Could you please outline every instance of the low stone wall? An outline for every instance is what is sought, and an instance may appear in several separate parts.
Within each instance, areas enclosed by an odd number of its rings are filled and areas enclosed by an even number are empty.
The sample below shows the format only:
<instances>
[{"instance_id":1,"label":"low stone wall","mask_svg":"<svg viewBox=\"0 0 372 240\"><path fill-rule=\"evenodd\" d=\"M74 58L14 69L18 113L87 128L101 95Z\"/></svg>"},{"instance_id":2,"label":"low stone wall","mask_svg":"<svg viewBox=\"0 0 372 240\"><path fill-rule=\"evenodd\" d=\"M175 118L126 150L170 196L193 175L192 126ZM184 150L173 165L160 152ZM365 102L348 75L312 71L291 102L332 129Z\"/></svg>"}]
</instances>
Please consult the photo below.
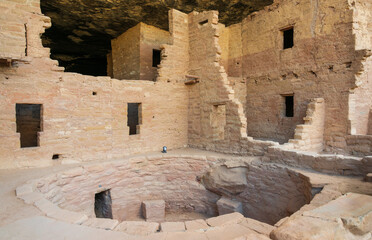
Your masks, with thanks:
<instances>
[{"instance_id":1,"label":"low stone wall","mask_svg":"<svg viewBox=\"0 0 372 240\"><path fill-rule=\"evenodd\" d=\"M370 157L367 156L363 158L359 157L342 155L330 154L319 154L311 152L300 151L294 150L288 150L284 145L269 147L266 155L262 159L264 162L277 163L293 167L315 170L324 173L346 175L356 176L360 176L371 171L372 171L371 163Z\"/></svg>"},{"instance_id":2,"label":"low stone wall","mask_svg":"<svg viewBox=\"0 0 372 240\"><path fill-rule=\"evenodd\" d=\"M356 156L365 156L372 155L372 135L350 135L346 137L346 140L348 151L352 154Z\"/></svg>"}]
</instances>

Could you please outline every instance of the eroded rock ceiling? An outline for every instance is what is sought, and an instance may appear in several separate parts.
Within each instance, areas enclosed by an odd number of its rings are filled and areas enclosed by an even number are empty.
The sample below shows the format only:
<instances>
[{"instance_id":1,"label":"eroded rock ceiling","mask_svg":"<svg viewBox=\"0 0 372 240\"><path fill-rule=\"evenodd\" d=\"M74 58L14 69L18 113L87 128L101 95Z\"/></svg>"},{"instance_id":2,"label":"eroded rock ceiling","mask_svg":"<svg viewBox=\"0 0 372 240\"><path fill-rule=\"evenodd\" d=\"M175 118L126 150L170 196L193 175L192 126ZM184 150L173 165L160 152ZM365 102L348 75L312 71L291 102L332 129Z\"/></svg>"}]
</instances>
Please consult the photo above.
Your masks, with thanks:
<instances>
[{"instance_id":1,"label":"eroded rock ceiling","mask_svg":"<svg viewBox=\"0 0 372 240\"><path fill-rule=\"evenodd\" d=\"M219 10L220 22L229 25L239 22L252 12L261 9L265 6L271 4L273 0L161 0L157 1L143 0L41 0L42 13L52 18L52 26L43 36L43 46L51 48L52 58L58 60L62 66L66 67L66 71L75 72L91 75L106 75L106 55L110 49L110 40L118 36L130 28L141 22L164 29L168 29L168 10L174 8L187 13L192 11Z\"/></svg>"}]
</instances>

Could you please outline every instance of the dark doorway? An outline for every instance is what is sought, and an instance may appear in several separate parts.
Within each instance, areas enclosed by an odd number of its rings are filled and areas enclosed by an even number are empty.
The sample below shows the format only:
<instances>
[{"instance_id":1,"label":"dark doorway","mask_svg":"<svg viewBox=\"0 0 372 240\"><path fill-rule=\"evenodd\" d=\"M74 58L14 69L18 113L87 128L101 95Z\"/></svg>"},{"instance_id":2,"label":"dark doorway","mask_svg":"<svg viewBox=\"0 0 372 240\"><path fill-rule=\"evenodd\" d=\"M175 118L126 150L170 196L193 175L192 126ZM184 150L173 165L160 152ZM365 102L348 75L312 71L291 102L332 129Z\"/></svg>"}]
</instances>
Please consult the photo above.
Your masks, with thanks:
<instances>
[{"instance_id":1,"label":"dark doorway","mask_svg":"<svg viewBox=\"0 0 372 240\"><path fill-rule=\"evenodd\" d=\"M285 30L283 30L283 49L292 48L294 45L293 36L294 38L294 31L293 27Z\"/></svg>"},{"instance_id":2,"label":"dark doorway","mask_svg":"<svg viewBox=\"0 0 372 240\"><path fill-rule=\"evenodd\" d=\"M99 218L107 218L111 219L113 218L112 211L112 201L111 197L110 190L106 190L95 194L95 203L94 208L96 217Z\"/></svg>"},{"instance_id":3,"label":"dark doorway","mask_svg":"<svg viewBox=\"0 0 372 240\"><path fill-rule=\"evenodd\" d=\"M141 104L139 103L128 103L128 111L127 118L128 120L127 125L129 128L129 135L134 135L139 134L139 126L141 118Z\"/></svg>"},{"instance_id":4,"label":"dark doorway","mask_svg":"<svg viewBox=\"0 0 372 240\"><path fill-rule=\"evenodd\" d=\"M31 147L35 147L39 146L38 134L41 130L41 114L42 104L16 104L16 121L17 129L16 131L20 133L20 138L21 148Z\"/></svg>"},{"instance_id":5,"label":"dark doorway","mask_svg":"<svg viewBox=\"0 0 372 240\"><path fill-rule=\"evenodd\" d=\"M160 65L161 59L161 50L153 49L153 56L152 63L152 67L158 67L159 63Z\"/></svg>"},{"instance_id":6,"label":"dark doorway","mask_svg":"<svg viewBox=\"0 0 372 240\"><path fill-rule=\"evenodd\" d=\"M292 95L288 95L290 96L284 96L285 98L285 116L288 117L293 117L294 115L294 96Z\"/></svg>"}]
</instances>

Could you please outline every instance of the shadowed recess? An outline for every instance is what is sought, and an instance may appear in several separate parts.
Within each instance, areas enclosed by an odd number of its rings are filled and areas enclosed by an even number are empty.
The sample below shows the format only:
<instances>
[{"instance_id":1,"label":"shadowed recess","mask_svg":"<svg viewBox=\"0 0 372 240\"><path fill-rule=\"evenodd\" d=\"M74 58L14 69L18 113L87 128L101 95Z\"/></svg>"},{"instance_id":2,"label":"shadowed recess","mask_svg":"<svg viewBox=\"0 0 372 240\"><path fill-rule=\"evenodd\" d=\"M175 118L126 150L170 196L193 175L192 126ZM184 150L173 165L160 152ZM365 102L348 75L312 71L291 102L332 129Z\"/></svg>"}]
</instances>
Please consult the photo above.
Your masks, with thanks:
<instances>
[{"instance_id":1,"label":"shadowed recess","mask_svg":"<svg viewBox=\"0 0 372 240\"><path fill-rule=\"evenodd\" d=\"M41 0L41 8L43 13L52 18L52 27L46 31L42 38L44 46L51 48L51 55L52 59L58 60L60 65L64 67L66 72L76 72L88 75L101 76L107 76L106 63L106 55L110 50L110 40L118 36L130 28L141 22L167 30L168 28L168 10L172 8L188 13L192 11L218 10L220 22L229 25L240 22L245 17L251 13L271 4L273 0L223 0L219 1L199 0L162 0L158 1L138 0L129 0L131 1L119 0L112 1L100 0L91 1L83 0Z\"/></svg>"}]
</instances>

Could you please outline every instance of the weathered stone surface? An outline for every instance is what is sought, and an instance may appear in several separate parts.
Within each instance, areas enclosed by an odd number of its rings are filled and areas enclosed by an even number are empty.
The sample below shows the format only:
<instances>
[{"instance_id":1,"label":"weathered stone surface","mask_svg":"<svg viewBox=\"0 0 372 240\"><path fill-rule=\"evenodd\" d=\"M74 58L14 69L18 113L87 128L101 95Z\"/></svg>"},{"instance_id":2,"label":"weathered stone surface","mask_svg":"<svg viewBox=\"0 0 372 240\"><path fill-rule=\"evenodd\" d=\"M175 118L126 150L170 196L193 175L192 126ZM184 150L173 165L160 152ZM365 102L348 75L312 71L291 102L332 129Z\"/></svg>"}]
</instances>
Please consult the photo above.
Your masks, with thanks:
<instances>
[{"instance_id":1,"label":"weathered stone surface","mask_svg":"<svg viewBox=\"0 0 372 240\"><path fill-rule=\"evenodd\" d=\"M84 240L82 239L99 240L107 239L114 240L119 240L126 239L131 240L138 239L130 236L124 233L117 232L111 231L107 231L100 229L92 228L84 226L58 221L46 217L36 216L38 217L26 218L7 225L0 227L0 233L1 239L30 240L47 240L51 238L58 240L63 240L67 239L72 240Z\"/></svg>"},{"instance_id":2,"label":"weathered stone surface","mask_svg":"<svg viewBox=\"0 0 372 240\"><path fill-rule=\"evenodd\" d=\"M139 235L144 236L149 235L158 231L159 229L159 223L151 222L131 221L124 221L115 227L115 231L125 232L125 233L133 235Z\"/></svg>"},{"instance_id":3,"label":"weathered stone surface","mask_svg":"<svg viewBox=\"0 0 372 240\"><path fill-rule=\"evenodd\" d=\"M59 210L48 212L46 214L47 216L58 220L63 221L68 223L81 224L87 220L88 218L85 214L79 213L61 209L57 209Z\"/></svg>"},{"instance_id":4,"label":"weathered stone surface","mask_svg":"<svg viewBox=\"0 0 372 240\"><path fill-rule=\"evenodd\" d=\"M248 184L246 179L247 169L242 167L232 168L228 168L225 166L217 166L219 167L212 168L207 174L203 176L203 183L206 187L208 189L214 192L227 192L232 194L236 194L240 193L244 191Z\"/></svg>"},{"instance_id":5,"label":"weathered stone surface","mask_svg":"<svg viewBox=\"0 0 372 240\"><path fill-rule=\"evenodd\" d=\"M16 188L16 195L19 196L23 196L21 195L32 193L35 189L36 187L34 183L28 183L23 185L22 185Z\"/></svg>"},{"instance_id":6,"label":"weathered stone surface","mask_svg":"<svg viewBox=\"0 0 372 240\"><path fill-rule=\"evenodd\" d=\"M185 231L185 223L183 222L164 222L160 224L160 230L163 232L181 232Z\"/></svg>"},{"instance_id":7,"label":"weathered stone surface","mask_svg":"<svg viewBox=\"0 0 372 240\"><path fill-rule=\"evenodd\" d=\"M372 182L372 173L368 173L367 175L366 173L365 180L367 182Z\"/></svg>"},{"instance_id":8,"label":"weathered stone surface","mask_svg":"<svg viewBox=\"0 0 372 240\"><path fill-rule=\"evenodd\" d=\"M230 224L232 225L225 226L221 226L209 229L206 232L208 239L219 240L235 239L236 238L241 239L239 238L243 237L245 238L242 239L252 239L262 240L266 240L270 239L266 236L253 231L238 224ZM246 238L244 236L248 236Z\"/></svg>"},{"instance_id":9,"label":"weathered stone surface","mask_svg":"<svg viewBox=\"0 0 372 240\"><path fill-rule=\"evenodd\" d=\"M212 227L224 226L238 223L244 219L244 217L242 214L235 212L236 213L227 214L216 217L210 218L206 220L207 224Z\"/></svg>"},{"instance_id":10,"label":"weathered stone surface","mask_svg":"<svg viewBox=\"0 0 372 240\"><path fill-rule=\"evenodd\" d=\"M187 231L196 231L205 230L209 228L209 227L205 220L201 219L197 219L199 220L185 221L185 227Z\"/></svg>"},{"instance_id":11,"label":"weathered stone surface","mask_svg":"<svg viewBox=\"0 0 372 240\"><path fill-rule=\"evenodd\" d=\"M275 228L274 226L261 222L258 221L250 218L244 218L239 224L252 230L258 233L263 234L269 236L272 230L276 229Z\"/></svg>"},{"instance_id":12,"label":"weathered stone surface","mask_svg":"<svg viewBox=\"0 0 372 240\"><path fill-rule=\"evenodd\" d=\"M163 200L150 200L146 201L143 201L142 204L142 213L146 221L153 222L163 222L165 218L165 201Z\"/></svg>"},{"instance_id":13,"label":"weathered stone surface","mask_svg":"<svg viewBox=\"0 0 372 240\"><path fill-rule=\"evenodd\" d=\"M372 226L371 222L372 214L372 198L371 196L349 193L322 206L309 211L306 211L301 215L286 221L271 233L272 238L279 240L322 239L369 239L371 236Z\"/></svg>"},{"instance_id":14,"label":"weathered stone surface","mask_svg":"<svg viewBox=\"0 0 372 240\"><path fill-rule=\"evenodd\" d=\"M101 218L90 218L84 222L83 221L83 225L96 228L108 230L113 230L119 223L117 220Z\"/></svg>"},{"instance_id":15,"label":"weathered stone surface","mask_svg":"<svg viewBox=\"0 0 372 240\"><path fill-rule=\"evenodd\" d=\"M227 214L235 212L239 212L239 213L243 214L243 210L242 203L238 201L234 200L224 197L223 197L217 201L217 204L219 215Z\"/></svg>"}]
</instances>

